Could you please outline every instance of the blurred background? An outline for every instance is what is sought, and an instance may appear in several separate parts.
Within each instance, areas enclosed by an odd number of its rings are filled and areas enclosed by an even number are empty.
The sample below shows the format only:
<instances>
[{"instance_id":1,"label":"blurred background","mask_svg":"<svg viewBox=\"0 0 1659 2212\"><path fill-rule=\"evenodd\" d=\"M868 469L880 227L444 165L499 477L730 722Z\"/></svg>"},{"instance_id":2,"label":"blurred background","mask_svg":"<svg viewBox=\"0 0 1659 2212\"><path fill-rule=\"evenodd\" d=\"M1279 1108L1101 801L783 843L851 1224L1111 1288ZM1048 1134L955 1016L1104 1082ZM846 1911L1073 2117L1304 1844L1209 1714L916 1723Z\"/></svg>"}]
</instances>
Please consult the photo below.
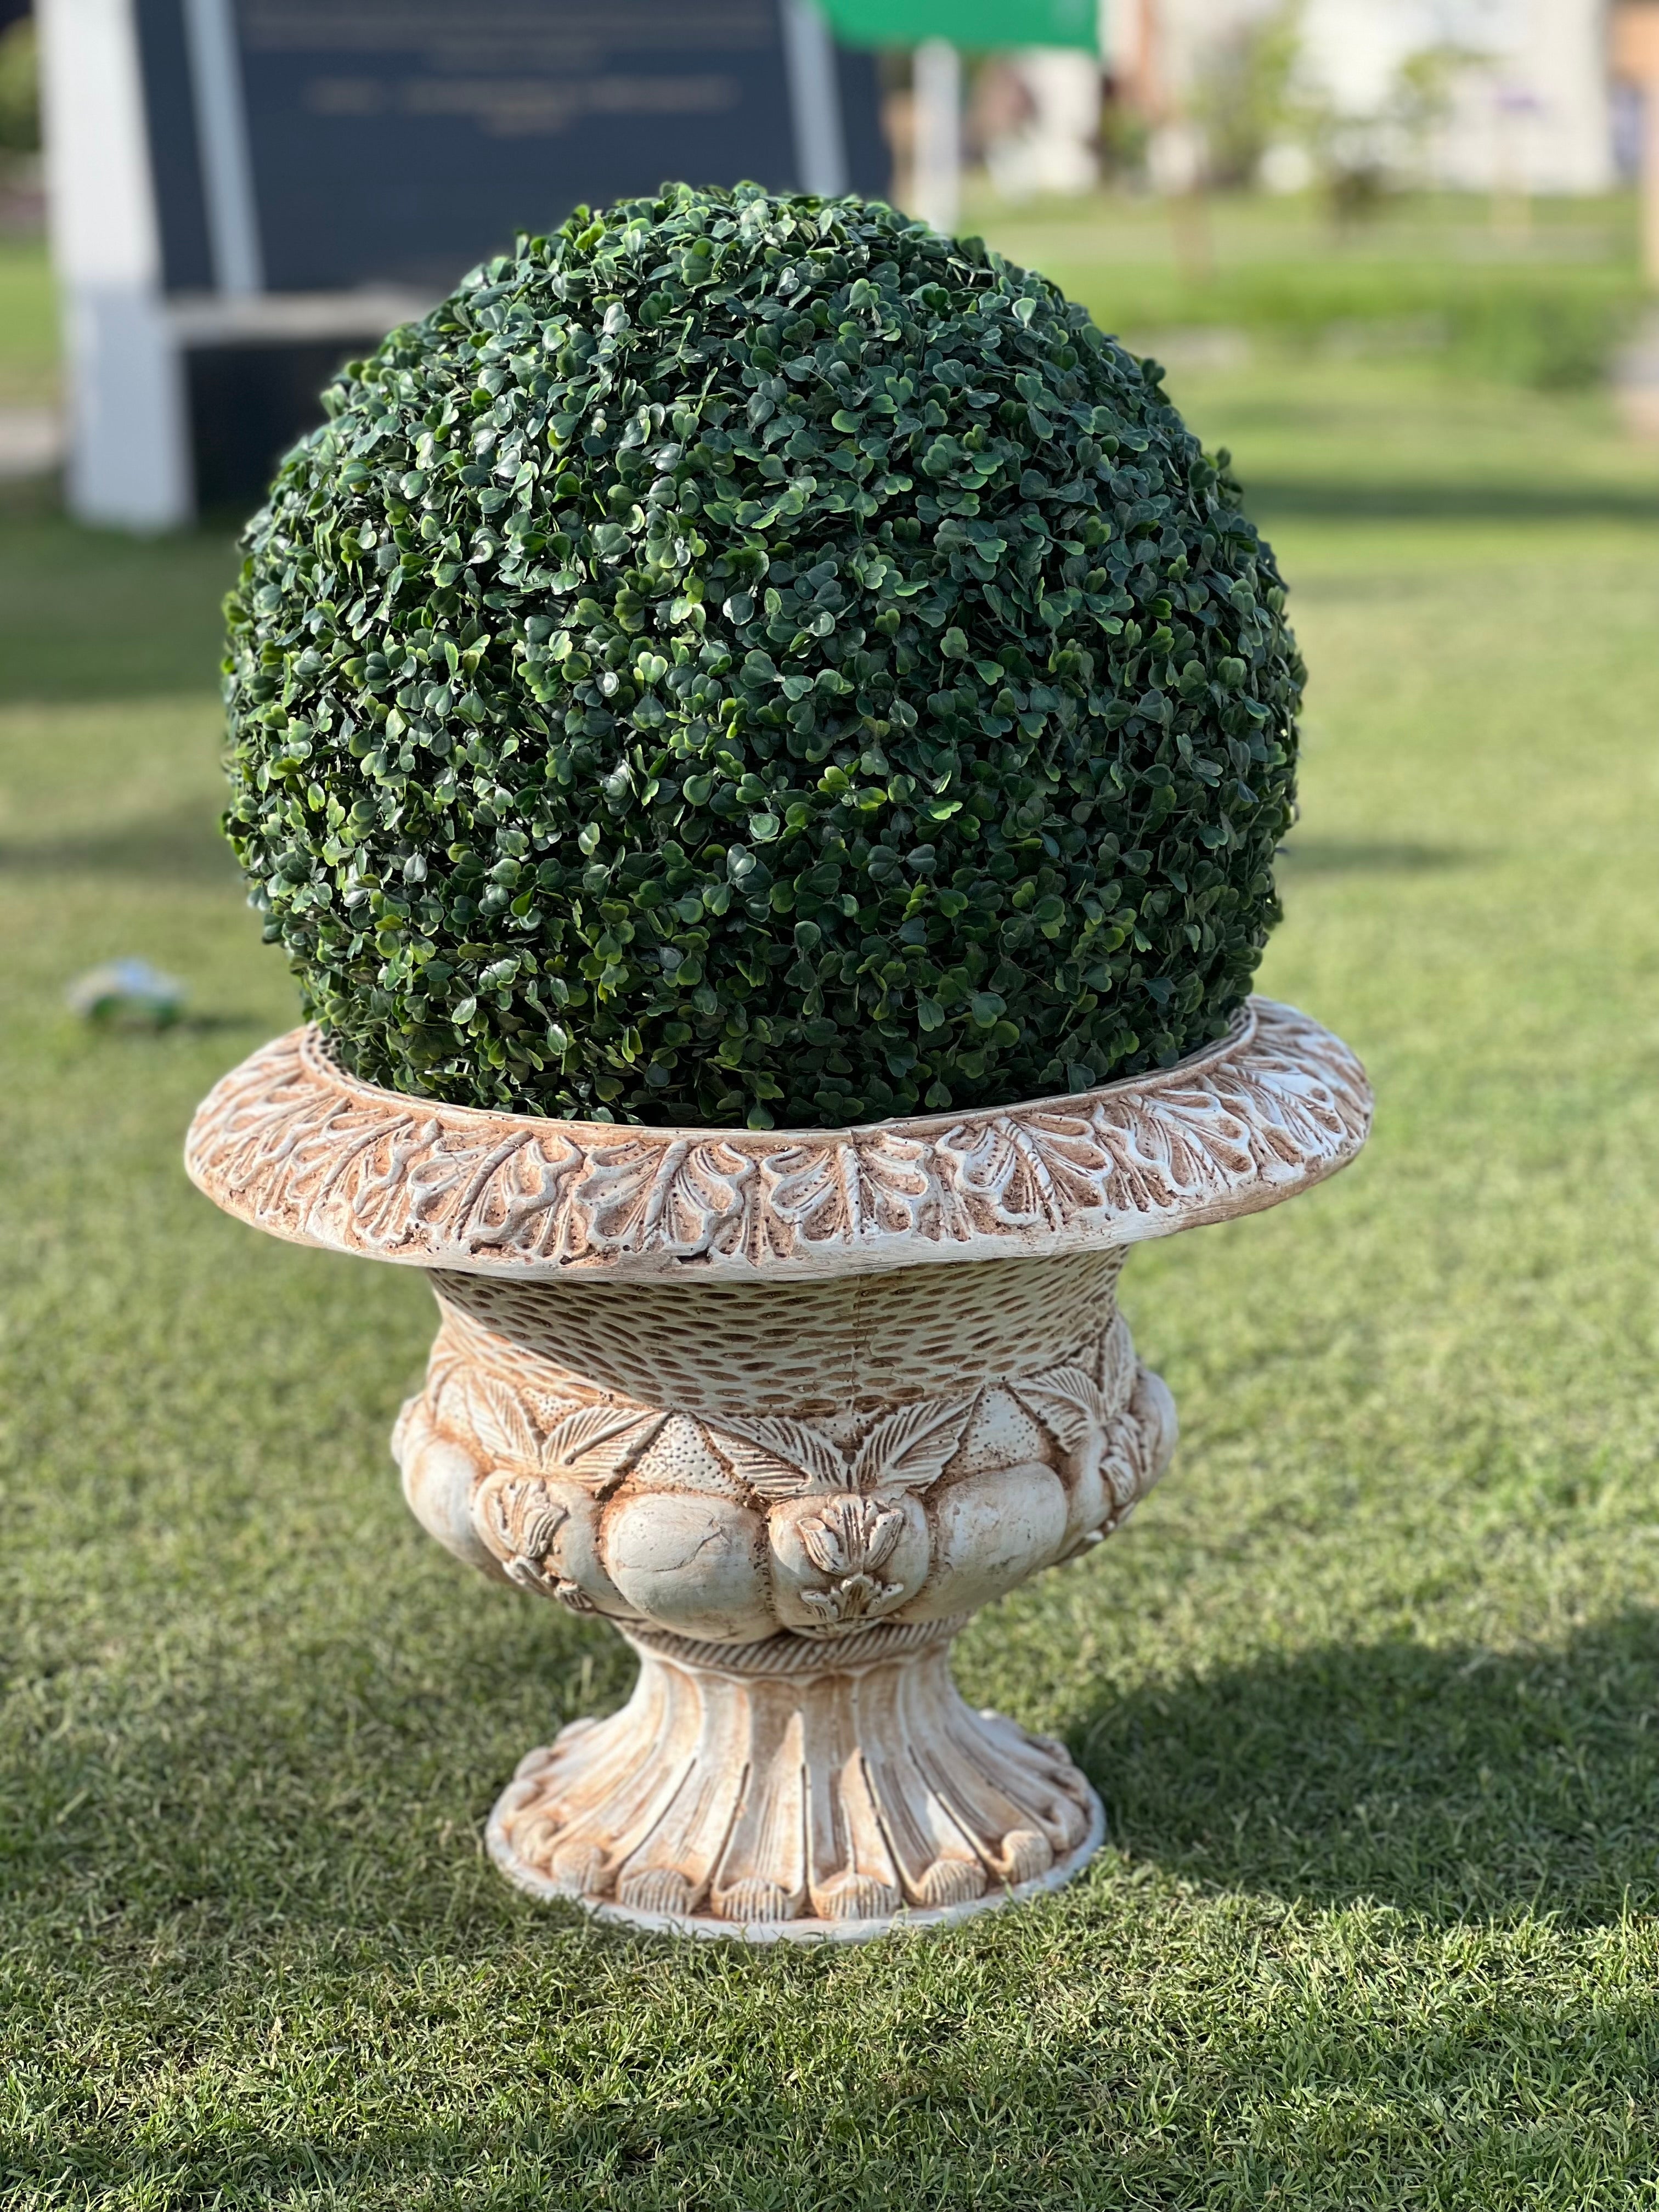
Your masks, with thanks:
<instances>
[{"instance_id":1,"label":"blurred background","mask_svg":"<svg viewBox=\"0 0 1659 2212\"><path fill-rule=\"evenodd\" d=\"M1516 391L1612 393L1632 434L1659 435L1659 347L1644 304L1659 255L1658 0L0 0L0 468L12 479L63 472L69 509L83 520L153 531L254 502L276 456L317 415L315 392L337 362L439 296L470 264L588 201L649 189L665 174L884 194L945 229L969 224L1086 298L1101 320L1185 376L1243 378L1270 359L1344 388L1350 371L1449 369Z\"/></svg>"},{"instance_id":2,"label":"blurred background","mask_svg":"<svg viewBox=\"0 0 1659 2212\"><path fill-rule=\"evenodd\" d=\"M32 2203L724 2205L821 2201L823 2161L869 2162L862 2203L1429 2205L1623 2212L1659 2171L1656 1856L1659 1804L1659 352L1650 334L1659 0L47 0L39 20L0 0L0 1473L9 1585L0 1618L0 2065L18 2084L0 2163ZM432 1332L422 1282L249 1235L188 1188L178 1151L209 1085L298 1012L220 835L220 611L240 522L331 368L528 226L671 174L878 191L1043 270L1168 371L1168 391L1210 447L1226 446L1282 564L1309 668L1301 800L1261 988L1308 1008L1363 1054L1379 1098L1375 1139L1352 1170L1290 1207L1138 1251L1125 1281L1135 1341L1181 1403L1181 1459L1105 1561L1030 1584L963 1639L963 1687L1066 1738L1109 1798L1114 1847L1054 1905L978 1923L975 1941L748 1971L598 1943L510 1897L473 1848L485 1807L526 1743L625 1692L621 1643L459 1574L403 1511L385 1443Z\"/></svg>"}]
</instances>

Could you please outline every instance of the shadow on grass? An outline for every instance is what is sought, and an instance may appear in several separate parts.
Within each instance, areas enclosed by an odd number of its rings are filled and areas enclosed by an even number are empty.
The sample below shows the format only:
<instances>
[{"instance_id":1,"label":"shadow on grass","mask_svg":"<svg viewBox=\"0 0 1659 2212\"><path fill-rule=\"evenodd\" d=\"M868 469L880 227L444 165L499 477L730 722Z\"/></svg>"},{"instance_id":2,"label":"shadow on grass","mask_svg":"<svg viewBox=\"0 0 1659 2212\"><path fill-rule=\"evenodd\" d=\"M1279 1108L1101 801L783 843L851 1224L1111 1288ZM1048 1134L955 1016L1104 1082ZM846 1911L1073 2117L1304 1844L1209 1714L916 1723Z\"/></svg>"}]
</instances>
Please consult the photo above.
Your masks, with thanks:
<instances>
[{"instance_id":1,"label":"shadow on grass","mask_svg":"<svg viewBox=\"0 0 1659 2212\"><path fill-rule=\"evenodd\" d=\"M1634 1612L1581 1632L1563 1650L1503 1656L1473 1648L1432 1649L1405 1639L1273 1656L1114 1701L1073 1733L1074 1747L1106 1797L1113 1838L1121 1848L1202 1884L1334 1905L1372 1899L1434 1923L1550 1913L1570 1923L1605 1923L1659 1899L1659 1617Z\"/></svg>"},{"instance_id":2,"label":"shadow on grass","mask_svg":"<svg viewBox=\"0 0 1659 2212\"><path fill-rule=\"evenodd\" d=\"M0 842L0 874L51 876L89 872L155 880L175 884L234 886L241 881L234 858L219 831L215 811L198 801L190 801L148 815L136 817L77 835L15 842Z\"/></svg>"},{"instance_id":3,"label":"shadow on grass","mask_svg":"<svg viewBox=\"0 0 1659 2212\"><path fill-rule=\"evenodd\" d=\"M1649 485L1489 483L1404 480L1396 482L1252 477L1246 483L1245 507L1253 520L1264 524L1283 518L1369 520L1498 521L1615 520L1659 523L1659 492Z\"/></svg>"},{"instance_id":4,"label":"shadow on grass","mask_svg":"<svg viewBox=\"0 0 1659 2212\"><path fill-rule=\"evenodd\" d=\"M1342 1975L1270 2008L1215 2007L1192 2032L1082 2002L1018 2045L1002 2030L1031 1957L1017 1914L883 1952L873 1984L839 1954L659 1946L513 1898L471 1843L533 1704L540 1730L625 1694L628 1658L607 1632L501 1603L434 1637L418 1663L374 1637L188 1685L81 1738L48 1726L0 1790L32 1796L32 1832L0 1856L1 1885L48 1907L29 1945L45 2021L108 2012L123 2021L125 2067L197 2044L239 2054L234 2096L206 2064L200 2100L89 2080L0 2147L0 2177L54 2203L97 2186L105 2202L520 2206L599 2201L640 2208L906 2203L915 2208L1201 2202L1218 2114L1250 2141L1251 2177L1228 2202L1381 2203L1333 2173L1356 2082L1366 2085L1368 2157L1386 2109L1407 2162L1420 2157L1425 2107L1452 2189L1425 2203L1519 2203L1508 2180L1537 2165L1563 2205L1583 2110L1626 2110L1623 2087L1659 2063L1659 2027L1646 1996L1604 1996L1570 2027L1555 1996L1505 2000L1499 2033L1486 1984L1437 1989L1431 2006ZM1592 1927L1652 1903L1659 1793L1659 1619L1634 1612L1581 1632L1563 1650L1516 1656L1392 1641L1269 1657L1112 1701L1073 1736L1105 1794L1118 1846L1205 1887L1328 1904L1375 1899L1433 1929L1541 1915ZM1121 1970L1121 1906L1099 1923L1077 1893L1054 1904L1084 1983ZM933 2031L896 2047L886 2023L896 1992L911 1987ZM373 2021L349 2082L338 2071L335 2017ZM296 2043L265 2042L269 2017L295 2007ZM1177 1953L1186 1906L1153 1905ZM482 1993L463 2031L457 1971ZM789 2019L791 2066L778 2072L778 2017ZM1310 2085L1333 2100L1326 2130L1308 2103Z\"/></svg>"},{"instance_id":5,"label":"shadow on grass","mask_svg":"<svg viewBox=\"0 0 1659 2212\"><path fill-rule=\"evenodd\" d=\"M1310 874L1432 872L1468 866L1475 856L1456 848L1430 846L1416 842L1297 837L1281 848L1277 859L1295 872Z\"/></svg>"},{"instance_id":6,"label":"shadow on grass","mask_svg":"<svg viewBox=\"0 0 1659 2212\"><path fill-rule=\"evenodd\" d=\"M1111 1838L1121 1850L1206 1887L1330 1905L1372 1899L1433 1925L1554 1915L1565 1924L1605 1924L1659 1900L1659 1614L1635 1611L1582 1630L1562 1649L1511 1654L1396 1640L1257 1656L1234 1667L1112 1698L1069 1729L1072 1747L1107 1802ZM290 1930L358 1925L365 1880L417 1950L456 1931L454 1882L470 1889L483 1812L526 1748L578 1713L605 1713L626 1699L632 1656L608 1629L532 1613L498 1598L454 1609L402 1649L379 1635L305 1656L263 1643L210 1684L179 1676L159 1699L113 1682L92 1731L50 1726L0 1761L0 1800L32 1808L0 1858L0 1894L46 1901L70 1866L88 1896L100 1888L164 1917L187 1900L234 1923L254 1891ZM522 1909L489 1881L467 1909L494 1923Z\"/></svg>"}]
</instances>

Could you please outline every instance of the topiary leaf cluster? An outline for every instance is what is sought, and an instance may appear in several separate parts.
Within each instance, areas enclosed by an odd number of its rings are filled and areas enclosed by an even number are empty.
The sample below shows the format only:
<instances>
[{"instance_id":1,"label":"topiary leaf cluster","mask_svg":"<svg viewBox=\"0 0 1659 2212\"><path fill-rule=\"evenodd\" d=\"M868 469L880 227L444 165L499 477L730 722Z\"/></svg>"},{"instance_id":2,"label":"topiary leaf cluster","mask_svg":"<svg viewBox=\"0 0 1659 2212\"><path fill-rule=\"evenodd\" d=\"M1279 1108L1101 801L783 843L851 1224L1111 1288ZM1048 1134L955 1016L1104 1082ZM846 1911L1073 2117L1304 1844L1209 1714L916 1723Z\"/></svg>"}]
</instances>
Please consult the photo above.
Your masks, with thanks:
<instances>
[{"instance_id":1,"label":"topiary leaf cluster","mask_svg":"<svg viewBox=\"0 0 1659 2212\"><path fill-rule=\"evenodd\" d=\"M1272 556L1161 390L1157 364L1139 362L1044 280L871 203L774 197L747 185L578 210L553 237L526 240L336 381L323 426L284 463L229 601L230 839L317 1018L356 1073L406 1092L563 1115L697 1124L833 1124L1079 1089L1176 1058L1224 1031L1278 916L1271 864L1291 817L1299 663Z\"/></svg>"}]
</instances>

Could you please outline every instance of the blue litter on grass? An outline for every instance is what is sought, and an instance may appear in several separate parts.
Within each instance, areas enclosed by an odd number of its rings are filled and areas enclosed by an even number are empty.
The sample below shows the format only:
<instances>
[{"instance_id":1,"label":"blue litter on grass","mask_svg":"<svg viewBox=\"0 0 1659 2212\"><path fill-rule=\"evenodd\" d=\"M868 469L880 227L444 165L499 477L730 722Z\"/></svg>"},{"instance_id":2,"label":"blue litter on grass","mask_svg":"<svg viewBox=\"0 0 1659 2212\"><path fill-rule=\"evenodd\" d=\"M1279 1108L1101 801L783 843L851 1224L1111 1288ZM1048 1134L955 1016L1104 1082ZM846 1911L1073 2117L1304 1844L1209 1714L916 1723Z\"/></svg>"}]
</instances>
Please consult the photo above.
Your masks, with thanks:
<instances>
[{"instance_id":1,"label":"blue litter on grass","mask_svg":"<svg viewBox=\"0 0 1659 2212\"><path fill-rule=\"evenodd\" d=\"M161 1028L171 1025L181 1017L188 996L186 985L138 958L121 958L103 964L81 975L70 987L66 995L70 1008L89 1022L112 1026Z\"/></svg>"}]
</instances>

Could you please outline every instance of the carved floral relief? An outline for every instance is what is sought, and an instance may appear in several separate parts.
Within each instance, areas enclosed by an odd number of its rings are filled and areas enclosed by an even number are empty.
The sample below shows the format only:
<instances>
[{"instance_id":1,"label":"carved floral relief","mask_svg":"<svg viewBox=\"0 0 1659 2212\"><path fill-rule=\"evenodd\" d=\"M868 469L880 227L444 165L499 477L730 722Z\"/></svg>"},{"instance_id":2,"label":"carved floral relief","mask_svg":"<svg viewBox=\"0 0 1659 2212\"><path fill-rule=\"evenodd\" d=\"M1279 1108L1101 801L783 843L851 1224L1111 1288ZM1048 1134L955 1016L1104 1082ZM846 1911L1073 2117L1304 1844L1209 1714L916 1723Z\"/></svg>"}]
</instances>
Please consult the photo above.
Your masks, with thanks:
<instances>
[{"instance_id":1,"label":"carved floral relief","mask_svg":"<svg viewBox=\"0 0 1659 2212\"><path fill-rule=\"evenodd\" d=\"M721 1642L737 1586L743 1586L737 1620L828 1639L883 1617L923 1618L945 1609L960 1576L987 1572L975 1502L1013 1489L1054 1498L1056 1505L1011 1547L1008 1532L1024 1524L1006 1511L997 1517L1008 1586L1060 1557L1075 1555L1120 1524L1166 1466L1175 1437L1166 1392L1136 1361L1126 1324L1108 1309L1087 1359L961 1394L848 1408L831 1430L800 1418L708 1420L605 1395L451 1308L433 1352L425 1393L406 1410L398 1449L412 1499L434 1489L425 1462L442 1454L452 1491L434 1516L446 1528L463 1513L507 1578L575 1608ZM644 1499L697 1497L708 1526L733 1532L734 1559L718 1607L701 1620L690 1565L653 1584L654 1602L611 1556L624 1509L637 1546ZM744 1566L741 1535L751 1524L758 1534L752 1562ZM993 1300L999 1291L994 1267L974 1279Z\"/></svg>"},{"instance_id":2,"label":"carved floral relief","mask_svg":"<svg viewBox=\"0 0 1659 2212\"><path fill-rule=\"evenodd\" d=\"M193 1121L185 1158L192 1178L224 1208L278 1235L415 1264L482 1271L654 1270L693 1260L714 1272L796 1273L841 1269L855 1253L870 1266L970 1259L1012 1249L1124 1243L1270 1204L1341 1166L1360 1148L1369 1127L1370 1097L1358 1063L1340 1042L1291 1008L1253 999L1227 1040L1178 1066L1061 1100L836 1131L693 1132L567 1123L431 1104L357 1082L335 1066L315 1030L298 1030L268 1045L216 1087Z\"/></svg>"}]
</instances>

